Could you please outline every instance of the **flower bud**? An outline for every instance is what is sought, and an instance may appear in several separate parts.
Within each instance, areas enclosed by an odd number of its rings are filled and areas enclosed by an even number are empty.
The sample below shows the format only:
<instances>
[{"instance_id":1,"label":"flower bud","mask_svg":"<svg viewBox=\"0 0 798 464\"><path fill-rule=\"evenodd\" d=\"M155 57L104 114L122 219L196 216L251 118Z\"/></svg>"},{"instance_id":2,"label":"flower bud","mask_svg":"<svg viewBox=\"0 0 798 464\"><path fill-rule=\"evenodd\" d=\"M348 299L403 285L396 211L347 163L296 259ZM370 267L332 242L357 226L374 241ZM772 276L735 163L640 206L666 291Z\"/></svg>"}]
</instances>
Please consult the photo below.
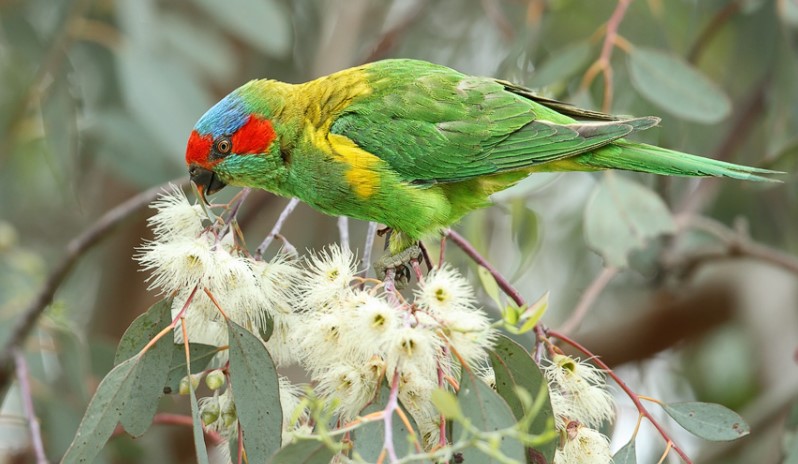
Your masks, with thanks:
<instances>
[{"instance_id":1,"label":"flower bud","mask_svg":"<svg viewBox=\"0 0 798 464\"><path fill-rule=\"evenodd\" d=\"M221 388L225 385L226 378L223 372L219 368L209 373L205 378L205 382L208 388L213 391L217 390Z\"/></svg>"}]
</instances>

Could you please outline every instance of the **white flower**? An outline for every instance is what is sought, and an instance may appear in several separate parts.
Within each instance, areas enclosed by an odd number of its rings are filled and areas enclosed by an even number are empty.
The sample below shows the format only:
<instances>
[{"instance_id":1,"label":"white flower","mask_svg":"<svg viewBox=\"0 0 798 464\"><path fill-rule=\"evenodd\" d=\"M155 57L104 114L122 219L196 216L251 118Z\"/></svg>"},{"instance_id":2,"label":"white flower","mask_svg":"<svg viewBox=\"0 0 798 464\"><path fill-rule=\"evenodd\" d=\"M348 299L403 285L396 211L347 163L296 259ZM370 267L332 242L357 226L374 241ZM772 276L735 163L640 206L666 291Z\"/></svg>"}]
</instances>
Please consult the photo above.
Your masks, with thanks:
<instances>
[{"instance_id":1,"label":"white flower","mask_svg":"<svg viewBox=\"0 0 798 464\"><path fill-rule=\"evenodd\" d=\"M331 365L322 373L317 376L317 390L321 395L338 402L338 410L344 420L350 420L356 417L365 406L373 399L382 376L382 362L378 357L365 364L356 364L348 362L343 362Z\"/></svg>"},{"instance_id":2,"label":"white flower","mask_svg":"<svg viewBox=\"0 0 798 464\"><path fill-rule=\"evenodd\" d=\"M571 421L576 421L588 427L600 427L603 421L610 419L614 416L614 405L612 397L607 390L604 374L590 363L562 355L555 355L550 364L545 367L544 371L549 382L551 403L557 420L557 427L561 429Z\"/></svg>"},{"instance_id":3,"label":"white flower","mask_svg":"<svg viewBox=\"0 0 798 464\"><path fill-rule=\"evenodd\" d=\"M354 257L349 249L342 249L335 243L317 254L313 254L306 260L307 268L304 273L303 280L300 285L300 289L304 297L304 306L311 311L326 310L333 311L339 306L341 302L350 296L352 292L350 284L356 273L356 269Z\"/></svg>"},{"instance_id":4,"label":"white flower","mask_svg":"<svg viewBox=\"0 0 798 464\"><path fill-rule=\"evenodd\" d=\"M556 452L553 462L555 464L610 464L612 461L609 445L609 440L606 436L595 430L583 426L579 423L574 421L567 424L564 443Z\"/></svg>"},{"instance_id":5,"label":"white flower","mask_svg":"<svg viewBox=\"0 0 798 464\"><path fill-rule=\"evenodd\" d=\"M142 266L144 271L152 271L149 289L160 289L161 294L170 294L186 288L192 288L202 280L206 273L215 269L215 255L213 242L206 235L194 238L187 238L183 237L168 241L161 241L157 240L149 242L140 248L141 254L136 258Z\"/></svg>"},{"instance_id":6,"label":"white flower","mask_svg":"<svg viewBox=\"0 0 798 464\"><path fill-rule=\"evenodd\" d=\"M147 220L157 239L168 240L178 238L195 238L203 229L203 221L209 219L200 204L191 205L182 190L171 183L169 189L161 195L149 206L158 212Z\"/></svg>"},{"instance_id":7,"label":"white flower","mask_svg":"<svg viewBox=\"0 0 798 464\"><path fill-rule=\"evenodd\" d=\"M386 344L396 337L396 333L400 328L402 323L400 316L399 309L392 307L388 302L381 298L373 296L366 292L358 292L352 302L348 304L350 308L348 312L349 316L347 323L351 325L353 336L347 337L344 341L351 349L366 356L384 352Z\"/></svg>"},{"instance_id":8,"label":"white flower","mask_svg":"<svg viewBox=\"0 0 798 464\"><path fill-rule=\"evenodd\" d=\"M475 299L472 287L469 282L455 269L446 263L441 267L435 269L428 274L415 292L415 302L423 309L429 311L436 317L440 317L453 310L469 310L475 307Z\"/></svg>"},{"instance_id":9,"label":"white flower","mask_svg":"<svg viewBox=\"0 0 798 464\"><path fill-rule=\"evenodd\" d=\"M435 377L441 356L441 351L443 347L443 342L434 331L419 326L413 327L402 327L396 330L390 342L387 346L386 359L389 375L398 369L401 373L411 368L424 373L429 373L430 377Z\"/></svg>"},{"instance_id":10,"label":"white flower","mask_svg":"<svg viewBox=\"0 0 798 464\"><path fill-rule=\"evenodd\" d=\"M486 314L481 309L461 307L455 308L440 315L439 319L443 325L446 336L450 344L469 366L474 366L488 358L487 352L494 344L497 334Z\"/></svg>"}]
</instances>

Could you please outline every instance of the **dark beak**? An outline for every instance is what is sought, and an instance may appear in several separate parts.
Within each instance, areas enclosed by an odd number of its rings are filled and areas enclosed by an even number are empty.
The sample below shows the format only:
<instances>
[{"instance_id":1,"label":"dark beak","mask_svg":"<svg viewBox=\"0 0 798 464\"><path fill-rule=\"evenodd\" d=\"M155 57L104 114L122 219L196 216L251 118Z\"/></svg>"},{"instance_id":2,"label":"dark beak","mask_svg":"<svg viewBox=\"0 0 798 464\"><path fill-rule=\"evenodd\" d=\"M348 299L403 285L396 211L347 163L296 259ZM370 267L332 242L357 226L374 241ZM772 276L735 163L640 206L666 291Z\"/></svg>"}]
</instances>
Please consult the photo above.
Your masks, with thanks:
<instances>
[{"instance_id":1,"label":"dark beak","mask_svg":"<svg viewBox=\"0 0 798 464\"><path fill-rule=\"evenodd\" d=\"M217 192L226 186L226 185L214 172L192 164L189 168L190 179L196 186L203 201L207 204L209 204L205 196Z\"/></svg>"}]
</instances>

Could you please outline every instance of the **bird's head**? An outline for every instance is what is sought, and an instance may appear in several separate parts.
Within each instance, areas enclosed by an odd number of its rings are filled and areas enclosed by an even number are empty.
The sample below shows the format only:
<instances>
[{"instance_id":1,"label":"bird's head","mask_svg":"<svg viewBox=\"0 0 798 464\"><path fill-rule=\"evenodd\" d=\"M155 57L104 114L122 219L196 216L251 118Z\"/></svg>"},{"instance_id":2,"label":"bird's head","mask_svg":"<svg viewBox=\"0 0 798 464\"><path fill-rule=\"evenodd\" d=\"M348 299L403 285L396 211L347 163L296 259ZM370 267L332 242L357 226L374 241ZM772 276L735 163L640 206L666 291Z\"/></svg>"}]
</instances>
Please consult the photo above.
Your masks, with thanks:
<instances>
[{"instance_id":1,"label":"bird's head","mask_svg":"<svg viewBox=\"0 0 798 464\"><path fill-rule=\"evenodd\" d=\"M274 190L285 176L286 168L285 160L280 148L279 133L273 122L274 114L279 112L277 99L263 96L265 81L252 81L231 93L215 105L200 118L190 135L186 151L186 162L191 180L196 186L203 200L207 202L205 195L215 193L227 185L250 186Z\"/></svg>"}]
</instances>

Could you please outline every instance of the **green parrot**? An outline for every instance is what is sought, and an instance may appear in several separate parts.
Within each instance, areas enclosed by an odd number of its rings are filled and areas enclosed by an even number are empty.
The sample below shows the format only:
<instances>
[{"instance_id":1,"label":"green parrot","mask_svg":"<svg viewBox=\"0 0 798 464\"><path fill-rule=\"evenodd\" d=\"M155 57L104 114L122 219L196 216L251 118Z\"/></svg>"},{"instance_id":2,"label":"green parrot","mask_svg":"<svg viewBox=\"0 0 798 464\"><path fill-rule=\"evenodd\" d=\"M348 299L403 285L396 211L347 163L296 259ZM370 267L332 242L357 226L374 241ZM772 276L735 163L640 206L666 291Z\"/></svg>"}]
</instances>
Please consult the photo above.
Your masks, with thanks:
<instances>
[{"instance_id":1,"label":"green parrot","mask_svg":"<svg viewBox=\"0 0 798 464\"><path fill-rule=\"evenodd\" d=\"M627 170L665 175L726 177L764 182L774 171L738 165L626 140L626 136L659 124L659 117L623 118L587 110L536 95L526 88L494 78L470 76L444 66L418 60L390 59L347 69L306 83L294 85L272 80L252 80L230 93L200 118L187 141L186 160L189 172L203 199L227 185L260 188L285 197L296 197L324 213L380 222L392 230L388 245L389 253L378 262L378 268L399 267L419 254L418 240L445 229L473 210L487 206L491 194L510 187L533 172Z\"/></svg>"}]
</instances>

